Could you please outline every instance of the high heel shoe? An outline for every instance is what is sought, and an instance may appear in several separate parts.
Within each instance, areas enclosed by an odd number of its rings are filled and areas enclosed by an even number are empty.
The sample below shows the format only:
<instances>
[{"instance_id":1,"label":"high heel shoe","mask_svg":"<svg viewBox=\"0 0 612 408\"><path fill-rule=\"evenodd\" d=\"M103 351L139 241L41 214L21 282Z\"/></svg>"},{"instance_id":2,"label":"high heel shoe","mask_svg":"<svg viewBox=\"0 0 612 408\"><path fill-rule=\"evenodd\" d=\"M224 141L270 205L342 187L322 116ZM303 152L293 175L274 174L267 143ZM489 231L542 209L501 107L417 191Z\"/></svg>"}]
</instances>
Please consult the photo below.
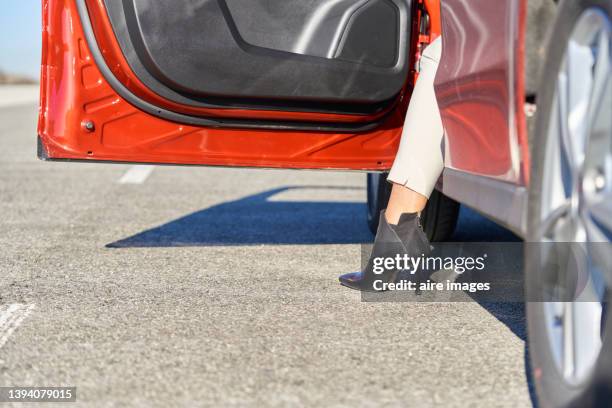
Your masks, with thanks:
<instances>
[{"instance_id":1,"label":"high heel shoe","mask_svg":"<svg viewBox=\"0 0 612 408\"><path fill-rule=\"evenodd\" d=\"M401 270L395 267L383 270L382 259L391 258L395 259L397 255L401 256L418 257L429 254L431 250L430 243L421 227L418 213L403 213L397 225L392 225L387 222L384 210L380 215L380 221L372 251L368 261L363 271L345 274L339 277L340 284L349 288L362 291L375 292L385 291L386 284L395 283Z\"/></svg>"}]
</instances>

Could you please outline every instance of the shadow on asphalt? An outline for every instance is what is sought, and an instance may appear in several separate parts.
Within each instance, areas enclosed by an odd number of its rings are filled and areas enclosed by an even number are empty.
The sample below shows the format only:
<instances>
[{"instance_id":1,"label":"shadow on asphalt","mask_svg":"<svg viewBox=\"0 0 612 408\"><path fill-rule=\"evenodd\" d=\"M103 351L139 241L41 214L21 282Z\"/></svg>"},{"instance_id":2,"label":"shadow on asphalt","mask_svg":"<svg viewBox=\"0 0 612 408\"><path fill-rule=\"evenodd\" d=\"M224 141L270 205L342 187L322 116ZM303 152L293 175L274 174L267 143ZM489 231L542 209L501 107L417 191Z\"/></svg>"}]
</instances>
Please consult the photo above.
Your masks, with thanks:
<instances>
[{"instance_id":1,"label":"shadow on asphalt","mask_svg":"<svg viewBox=\"0 0 612 408\"><path fill-rule=\"evenodd\" d=\"M274 200L274 196L293 190L322 189L338 192L363 189L356 187L328 186L286 186L210 207L106 245L111 248L203 246L286 245L357 244L370 244L373 239L366 222L366 205L362 202L330 201L290 201ZM462 205L456 231L451 240L455 242L521 242L517 236L468 208ZM479 303L523 341L526 337L524 308L522 303L502 302L481 302Z\"/></svg>"},{"instance_id":2,"label":"shadow on asphalt","mask_svg":"<svg viewBox=\"0 0 612 408\"><path fill-rule=\"evenodd\" d=\"M110 248L150 247L203 246L283 245L354 244L371 243L373 238L366 224L366 206L364 202L329 201L274 201L273 196L292 190L327 189L336 193L351 190L364 190L358 187L324 186L289 186L267 191L207 208L107 245Z\"/></svg>"},{"instance_id":3,"label":"shadow on asphalt","mask_svg":"<svg viewBox=\"0 0 612 408\"><path fill-rule=\"evenodd\" d=\"M291 190L322 189L339 192L350 190L364 190L357 187L327 186L288 186L267 191L210 207L106 245L110 248L153 247L258 245L267 244L273 245L294 244L314 245L319 244L361 244L371 243L373 238L366 224L366 206L364 202L330 201L273 201L274 196ZM457 242L512 242L521 241L514 234L466 207L461 207L457 229L450 241Z\"/></svg>"},{"instance_id":4,"label":"shadow on asphalt","mask_svg":"<svg viewBox=\"0 0 612 408\"><path fill-rule=\"evenodd\" d=\"M450 241L457 242L519 242L522 240L511 232L479 214L473 210L465 206L461 206L458 223L454 234Z\"/></svg>"},{"instance_id":5,"label":"shadow on asphalt","mask_svg":"<svg viewBox=\"0 0 612 408\"><path fill-rule=\"evenodd\" d=\"M521 242L522 240L510 231L500 226L467 207L462 206L456 230L451 240L453 242ZM520 302L479 302L479 304L500 321L506 325L517 337L524 341L526 340L526 333L524 303ZM518 274L521 278L523 274Z\"/></svg>"},{"instance_id":6,"label":"shadow on asphalt","mask_svg":"<svg viewBox=\"0 0 612 408\"><path fill-rule=\"evenodd\" d=\"M513 233L466 207L462 205L456 230L451 240L454 242L521 242L522 240ZM526 340L526 332L524 303L520 302L479 302L479 304L501 322L507 326L517 337L524 341ZM521 278L523 274L518 274Z\"/></svg>"},{"instance_id":7,"label":"shadow on asphalt","mask_svg":"<svg viewBox=\"0 0 612 408\"><path fill-rule=\"evenodd\" d=\"M271 190L214 206L185 216L162 225L105 245L111 248L202 246L283 245L360 244L370 244L373 239L366 222L366 204L361 202L274 201L273 196L292 190L325 189L336 192L361 189L357 187L325 186L289 186ZM518 237L470 209L462 206L456 231L451 240L455 242L521 242ZM523 341L526 337L524 308L522 303L504 302L481 302L479 303Z\"/></svg>"},{"instance_id":8,"label":"shadow on asphalt","mask_svg":"<svg viewBox=\"0 0 612 408\"><path fill-rule=\"evenodd\" d=\"M108 244L108 248L201 246L287 245L354 244L369 244L374 240L366 224L366 203L360 202L274 201L273 196L292 190L317 189L327 189L331 191L354 190L364 190L356 187L318 186L287 186L227 202L193 213L159 226ZM457 242L520 242L521 239L508 230L485 218L469 208L462 205L456 231L450 241ZM524 302L480 302L478 303L522 341L526 340L526 324ZM531 397L534 403L533 382L528 377L528 385ZM525 362L527 368L529 363L525 341Z\"/></svg>"},{"instance_id":9,"label":"shadow on asphalt","mask_svg":"<svg viewBox=\"0 0 612 408\"><path fill-rule=\"evenodd\" d=\"M274 196L292 190L325 189L335 193L352 190L363 190L357 187L327 186L286 186L210 207L106 245L111 248L206 246L281 245L360 244L370 244L373 239L366 222L366 205L362 202L330 201L290 201L274 200ZM521 242L520 238L504 228L485 218L469 208L462 205L456 231L450 241L457 242ZM502 302L480 302L480 304L522 340L526 339L524 307L522 303Z\"/></svg>"}]
</instances>

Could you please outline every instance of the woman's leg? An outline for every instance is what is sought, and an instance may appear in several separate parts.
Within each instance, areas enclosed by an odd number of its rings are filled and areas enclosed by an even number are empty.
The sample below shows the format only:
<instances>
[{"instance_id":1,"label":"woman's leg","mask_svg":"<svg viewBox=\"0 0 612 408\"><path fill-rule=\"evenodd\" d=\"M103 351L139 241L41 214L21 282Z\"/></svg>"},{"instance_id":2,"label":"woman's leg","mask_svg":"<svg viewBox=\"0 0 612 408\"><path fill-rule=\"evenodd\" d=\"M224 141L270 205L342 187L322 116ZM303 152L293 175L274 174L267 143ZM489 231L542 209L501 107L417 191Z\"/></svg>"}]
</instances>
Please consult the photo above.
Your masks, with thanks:
<instances>
[{"instance_id":1,"label":"woman's leg","mask_svg":"<svg viewBox=\"0 0 612 408\"><path fill-rule=\"evenodd\" d=\"M387 210L382 213L373 249L368 262L363 271L340 276L340 283L350 288L365 291L379 291L382 284L395 281L399 273L398 269L386 270L382 273L375 270L374 260L403 254L412 257L422 256L430 251L429 241L420 227L419 214L424 208L444 167L442 147L443 129L433 85L441 52L441 40L437 39L424 52L420 62L421 70L408 109L399 149L387 181L394 183Z\"/></svg>"},{"instance_id":2,"label":"woman's leg","mask_svg":"<svg viewBox=\"0 0 612 408\"><path fill-rule=\"evenodd\" d=\"M428 199L429 198L409 188L399 184L394 183L392 189L385 215L387 222L393 225L397 225L402 214L407 213L420 213L426 206Z\"/></svg>"},{"instance_id":3,"label":"woman's leg","mask_svg":"<svg viewBox=\"0 0 612 408\"><path fill-rule=\"evenodd\" d=\"M443 128L433 84L441 54L441 39L439 38L426 48L420 62L420 72L406 116L404 129L399 149L388 179L393 184L393 188L386 213L386 220L391 224L396 224L403 213L419 213L424 209L428 199L444 167L443 156Z\"/></svg>"}]
</instances>

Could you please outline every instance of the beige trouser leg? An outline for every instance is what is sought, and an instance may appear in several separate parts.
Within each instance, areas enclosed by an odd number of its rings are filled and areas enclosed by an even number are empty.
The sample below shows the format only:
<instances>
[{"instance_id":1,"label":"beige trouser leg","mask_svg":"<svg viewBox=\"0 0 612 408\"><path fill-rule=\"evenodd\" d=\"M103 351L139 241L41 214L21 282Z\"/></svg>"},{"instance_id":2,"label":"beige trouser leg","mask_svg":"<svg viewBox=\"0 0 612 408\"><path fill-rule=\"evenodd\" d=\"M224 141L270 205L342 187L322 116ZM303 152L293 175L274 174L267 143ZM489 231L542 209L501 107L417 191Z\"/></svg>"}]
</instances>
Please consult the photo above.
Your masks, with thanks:
<instances>
[{"instance_id":1,"label":"beige trouser leg","mask_svg":"<svg viewBox=\"0 0 612 408\"><path fill-rule=\"evenodd\" d=\"M444 132L439 110L435 96L433 84L440 59L442 48L441 38L439 37L424 50L420 63L420 73L411 98L408 109L398 152L388 178L389 182L403 185L420 194L429 198L444 168L443 151L443 136Z\"/></svg>"}]
</instances>

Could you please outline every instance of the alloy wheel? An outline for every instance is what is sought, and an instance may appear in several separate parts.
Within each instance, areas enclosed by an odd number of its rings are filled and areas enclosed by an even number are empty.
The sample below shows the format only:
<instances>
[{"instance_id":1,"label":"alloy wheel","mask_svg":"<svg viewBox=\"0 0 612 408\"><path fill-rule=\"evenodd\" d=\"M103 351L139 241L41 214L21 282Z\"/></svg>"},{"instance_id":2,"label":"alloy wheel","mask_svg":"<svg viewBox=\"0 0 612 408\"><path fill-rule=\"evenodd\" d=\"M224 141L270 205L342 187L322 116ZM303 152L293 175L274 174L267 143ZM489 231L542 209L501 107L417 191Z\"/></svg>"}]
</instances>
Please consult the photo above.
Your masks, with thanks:
<instances>
[{"instance_id":1,"label":"alloy wheel","mask_svg":"<svg viewBox=\"0 0 612 408\"><path fill-rule=\"evenodd\" d=\"M612 25L607 15L595 7L585 11L578 20L569 39L560 69L556 78L556 89L549 124L545 159L539 241L546 247L547 243L568 243L563 247L570 253L566 254L573 265L574 289L571 299L555 296L559 288L567 288L567 274L559 273L551 289L552 296L544 298L557 301L542 302L551 353L559 372L569 384L581 385L594 369L602 343L602 319L605 314L605 302L610 284L609 243L612 239L612 126L611 29ZM560 261L543 255L540 271L550 270L551 262Z\"/></svg>"}]
</instances>

